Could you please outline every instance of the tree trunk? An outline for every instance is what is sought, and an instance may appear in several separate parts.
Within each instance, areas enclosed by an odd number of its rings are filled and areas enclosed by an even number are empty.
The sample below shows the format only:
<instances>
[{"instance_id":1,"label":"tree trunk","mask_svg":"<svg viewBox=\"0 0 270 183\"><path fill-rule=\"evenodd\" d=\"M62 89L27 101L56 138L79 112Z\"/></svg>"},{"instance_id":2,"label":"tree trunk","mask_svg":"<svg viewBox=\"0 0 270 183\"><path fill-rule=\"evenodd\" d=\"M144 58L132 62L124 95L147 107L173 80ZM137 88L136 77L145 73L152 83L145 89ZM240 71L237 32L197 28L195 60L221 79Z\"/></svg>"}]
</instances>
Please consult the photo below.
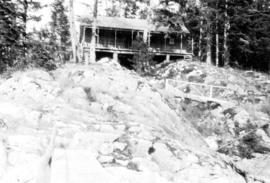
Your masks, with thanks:
<instances>
[{"instance_id":1,"label":"tree trunk","mask_svg":"<svg viewBox=\"0 0 270 183\"><path fill-rule=\"evenodd\" d=\"M72 59L74 63L78 63L77 48L77 42L76 35L75 24L74 15L73 0L69 0L69 14L70 30L71 41L72 47L72 51L73 55Z\"/></svg>"},{"instance_id":2,"label":"tree trunk","mask_svg":"<svg viewBox=\"0 0 270 183\"><path fill-rule=\"evenodd\" d=\"M199 15L199 25L200 23L199 28L199 32L198 47L198 53L197 55L200 61L202 60L201 56L202 56L201 46L202 42L202 26L203 24L202 17L203 16ZM200 0L195 0L195 4L196 8L201 9L201 4ZM194 49L193 47L193 51L194 53Z\"/></svg>"},{"instance_id":3,"label":"tree trunk","mask_svg":"<svg viewBox=\"0 0 270 183\"><path fill-rule=\"evenodd\" d=\"M191 51L194 56L194 40L192 35L191 40Z\"/></svg>"},{"instance_id":4,"label":"tree trunk","mask_svg":"<svg viewBox=\"0 0 270 183\"><path fill-rule=\"evenodd\" d=\"M217 7L216 12L216 21L215 19L216 23L216 31L215 29L216 33L216 58L215 62L216 66L219 66L219 21L218 6L218 0L216 5L217 5L216 9Z\"/></svg>"},{"instance_id":5,"label":"tree trunk","mask_svg":"<svg viewBox=\"0 0 270 183\"><path fill-rule=\"evenodd\" d=\"M24 52L23 53L23 58L24 56L23 63L21 64L25 65L28 60L30 60L29 56L31 55L27 54L28 49L27 48L27 22L28 14L29 4L27 0L24 0L23 2L24 10L23 15L24 13L23 20L23 41L24 49L23 47Z\"/></svg>"},{"instance_id":6,"label":"tree trunk","mask_svg":"<svg viewBox=\"0 0 270 183\"><path fill-rule=\"evenodd\" d=\"M95 0L94 3L93 14L92 31L91 39L90 48L90 63L92 63L96 62L96 48L95 50L96 44L96 36L97 20L97 14L98 0ZM88 64L90 64L86 62L86 66Z\"/></svg>"},{"instance_id":7,"label":"tree trunk","mask_svg":"<svg viewBox=\"0 0 270 183\"><path fill-rule=\"evenodd\" d=\"M23 32L24 38L26 38L26 34L27 24L28 11L29 5L27 0L24 0L23 3L23 8L24 6L23 10L24 8L23 15L24 13L23 18Z\"/></svg>"},{"instance_id":8,"label":"tree trunk","mask_svg":"<svg viewBox=\"0 0 270 183\"><path fill-rule=\"evenodd\" d=\"M206 56L206 63L210 65L212 64L211 55L211 34L209 29L207 33L207 39L206 37L207 41Z\"/></svg>"},{"instance_id":9,"label":"tree trunk","mask_svg":"<svg viewBox=\"0 0 270 183\"><path fill-rule=\"evenodd\" d=\"M228 18L228 12L227 14L228 8L228 0L225 0L225 14L224 19L225 17L224 26L224 51L223 58L224 56L223 60L224 58L224 65L229 65L229 59L228 44L227 38L228 36L229 23Z\"/></svg>"},{"instance_id":10,"label":"tree trunk","mask_svg":"<svg viewBox=\"0 0 270 183\"><path fill-rule=\"evenodd\" d=\"M202 49L201 51L202 47L201 49L202 39L202 25L203 23L200 17L200 23L199 36L198 49L199 49L198 52L198 56L201 61L202 57L201 59L202 54Z\"/></svg>"},{"instance_id":11,"label":"tree trunk","mask_svg":"<svg viewBox=\"0 0 270 183\"><path fill-rule=\"evenodd\" d=\"M220 34L216 33L216 66L219 66L220 62L219 64L219 35Z\"/></svg>"}]
</instances>

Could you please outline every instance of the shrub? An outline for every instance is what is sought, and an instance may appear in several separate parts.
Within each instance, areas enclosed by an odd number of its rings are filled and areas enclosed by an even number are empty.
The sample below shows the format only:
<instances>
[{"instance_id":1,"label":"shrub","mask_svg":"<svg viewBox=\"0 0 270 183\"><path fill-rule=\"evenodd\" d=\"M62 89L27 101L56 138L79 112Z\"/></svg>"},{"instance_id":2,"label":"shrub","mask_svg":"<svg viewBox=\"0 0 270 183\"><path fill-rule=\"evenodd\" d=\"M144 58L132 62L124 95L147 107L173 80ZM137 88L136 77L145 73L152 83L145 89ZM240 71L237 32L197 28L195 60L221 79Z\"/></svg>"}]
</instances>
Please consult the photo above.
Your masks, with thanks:
<instances>
[{"instance_id":1,"label":"shrub","mask_svg":"<svg viewBox=\"0 0 270 183\"><path fill-rule=\"evenodd\" d=\"M148 75L152 73L151 66L152 65L154 64L153 60L153 56L154 56L150 51L149 46L143 41L142 37L138 36L137 35L136 40L134 40L132 45L132 49L137 50L138 50L134 55L132 61L131 59L133 69L138 73L142 75Z\"/></svg>"},{"instance_id":2,"label":"shrub","mask_svg":"<svg viewBox=\"0 0 270 183\"><path fill-rule=\"evenodd\" d=\"M35 67L40 67L50 71L56 69L55 57L56 49L57 49L55 45L51 45L45 44L41 42L35 41L33 41L30 45L30 49L28 53L28 59L29 64Z\"/></svg>"},{"instance_id":3,"label":"shrub","mask_svg":"<svg viewBox=\"0 0 270 183\"><path fill-rule=\"evenodd\" d=\"M239 135L241 131L247 133L241 138L236 140L232 139L230 142L232 143L224 142L220 141L219 144L222 148L219 149L218 152L223 153L229 155L233 155L238 156L242 158L246 158L249 159L254 157L253 154L254 153L258 151L258 145L260 141L260 138L256 135L255 131L256 133L257 126L253 125L251 123L244 128L243 130L236 126L235 132ZM224 144L227 144L227 143L229 144L224 146Z\"/></svg>"}]
</instances>

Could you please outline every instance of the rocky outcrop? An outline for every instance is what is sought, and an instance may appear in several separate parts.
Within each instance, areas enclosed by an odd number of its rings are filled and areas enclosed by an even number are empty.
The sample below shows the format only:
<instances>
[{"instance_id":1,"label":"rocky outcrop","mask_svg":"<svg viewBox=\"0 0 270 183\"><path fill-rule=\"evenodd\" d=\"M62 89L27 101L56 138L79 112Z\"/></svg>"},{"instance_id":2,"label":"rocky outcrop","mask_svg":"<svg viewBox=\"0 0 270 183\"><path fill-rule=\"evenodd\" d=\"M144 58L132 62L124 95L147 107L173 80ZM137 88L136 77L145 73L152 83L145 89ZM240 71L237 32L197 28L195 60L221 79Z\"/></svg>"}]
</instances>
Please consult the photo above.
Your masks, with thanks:
<instances>
[{"instance_id":1,"label":"rocky outcrop","mask_svg":"<svg viewBox=\"0 0 270 183\"><path fill-rule=\"evenodd\" d=\"M241 163L243 158L247 158L250 160L244 160L245 164L248 162L258 162L258 166L264 164L262 159L256 158L257 154L261 153L263 157L267 158L269 153L270 146L269 142L270 138L269 109L270 109L269 96L270 92L269 75L252 71L246 71L236 70L229 68L220 68L202 63L196 63L192 62L180 61L171 64L159 70L157 75L160 81L153 80L153 85L157 87L159 91L167 100L171 106L175 109L203 135L210 148L214 150L228 155L232 157L242 157L235 162ZM209 85L216 86L221 86L213 89L213 96L217 98L230 102L234 105L226 105L209 101L196 100L196 98L175 97L180 92L201 96L209 96ZM243 165L241 168L246 174L253 176L249 181L254 181L256 176L251 170L252 163L247 166L247 171ZM269 171L262 171L258 179L259 182L268 182ZM170 90L170 94L167 94L163 83L170 83L166 90Z\"/></svg>"},{"instance_id":2,"label":"rocky outcrop","mask_svg":"<svg viewBox=\"0 0 270 183\"><path fill-rule=\"evenodd\" d=\"M7 163L6 172L0 179L2 183L25 182L35 182L43 167L50 167L51 171L45 176L53 183L70 182L128 182L132 183L139 182L165 182L202 183L207 182L218 183L245 183L244 178L240 175L216 153L210 150L202 137L193 126L189 123L172 108L161 94L145 80L133 72L123 69L116 63L109 62L93 64L89 66L68 65L53 72L49 73L39 70L33 70L15 74L0 85L0 116L6 127L1 129L6 133L1 133L6 140L1 152L7 152ZM54 126L58 132L55 141L54 153L46 166L40 166L41 161L48 146L49 137Z\"/></svg>"},{"instance_id":3,"label":"rocky outcrop","mask_svg":"<svg viewBox=\"0 0 270 183\"><path fill-rule=\"evenodd\" d=\"M266 182L264 183L270 182L270 160L270 156L257 154L255 158L251 159L243 159L242 161L238 161L237 164L237 166L243 170L245 170L248 177L249 182L256 182L260 183L261 182Z\"/></svg>"}]
</instances>

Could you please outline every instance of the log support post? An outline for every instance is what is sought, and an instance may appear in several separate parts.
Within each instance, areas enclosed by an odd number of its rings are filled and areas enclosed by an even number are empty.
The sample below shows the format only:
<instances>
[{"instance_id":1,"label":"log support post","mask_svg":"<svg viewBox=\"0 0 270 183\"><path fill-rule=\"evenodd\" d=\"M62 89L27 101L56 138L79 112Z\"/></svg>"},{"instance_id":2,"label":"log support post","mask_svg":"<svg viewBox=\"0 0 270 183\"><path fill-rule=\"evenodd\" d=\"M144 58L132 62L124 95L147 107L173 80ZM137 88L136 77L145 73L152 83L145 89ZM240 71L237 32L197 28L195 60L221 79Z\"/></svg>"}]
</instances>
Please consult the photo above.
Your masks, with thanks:
<instances>
[{"instance_id":1,"label":"log support post","mask_svg":"<svg viewBox=\"0 0 270 183\"><path fill-rule=\"evenodd\" d=\"M118 63L118 54L115 50L113 53L113 60L117 61Z\"/></svg>"},{"instance_id":2,"label":"log support post","mask_svg":"<svg viewBox=\"0 0 270 183\"><path fill-rule=\"evenodd\" d=\"M131 36L131 48L133 45L133 41L134 35L134 31L132 29Z\"/></svg>"},{"instance_id":3,"label":"log support post","mask_svg":"<svg viewBox=\"0 0 270 183\"><path fill-rule=\"evenodd\" d=\"M117 30L115 30L115 40L114 45L116 49L117 46Z\"/></svg>"},{"instance_id":4,"label":"log support post","mask_svg":"<svg viewBox=\"0 0 270 183\"><path fill-rule=\"evenodd\" d=\"M182 54L183 48L183 37L181 33L180 38L180 51Z\"/></svg>"},{"instance_id":5,"label":"log support post","mask_svg":"<svg viewBox=\"0 0 270 183\"><path fill-rule=\"evenodd\" d=\"M168 53L166 56L166 62L169 62L170 60L170 55Z\"/></svg>"}]
</instances>

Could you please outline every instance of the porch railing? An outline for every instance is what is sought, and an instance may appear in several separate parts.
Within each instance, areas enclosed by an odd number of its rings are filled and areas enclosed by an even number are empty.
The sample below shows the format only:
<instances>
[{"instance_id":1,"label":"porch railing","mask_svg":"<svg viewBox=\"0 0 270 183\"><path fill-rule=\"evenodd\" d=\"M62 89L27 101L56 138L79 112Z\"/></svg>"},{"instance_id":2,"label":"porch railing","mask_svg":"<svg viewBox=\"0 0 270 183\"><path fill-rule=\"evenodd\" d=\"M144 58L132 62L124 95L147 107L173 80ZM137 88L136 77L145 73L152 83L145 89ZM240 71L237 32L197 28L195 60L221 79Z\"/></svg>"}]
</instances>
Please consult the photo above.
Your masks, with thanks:
<instances>
[{"instance_id":1,"label":"porch railing","mask_svg":"<svg viewBox=\"0 0 270 183\"><path fill-rule=\"evenodd\" d=\"M123 41L118 41L116 44L114 41L108 40L103 40L105 41L100 41L96 43L96 48L105 49L116 49L127 50L131 50L132 48L131 49L131 44L128 44ZM85 47L90 47L91 44L89 43L84 42L83 45Z\"/></svg>"}]
</instances>

